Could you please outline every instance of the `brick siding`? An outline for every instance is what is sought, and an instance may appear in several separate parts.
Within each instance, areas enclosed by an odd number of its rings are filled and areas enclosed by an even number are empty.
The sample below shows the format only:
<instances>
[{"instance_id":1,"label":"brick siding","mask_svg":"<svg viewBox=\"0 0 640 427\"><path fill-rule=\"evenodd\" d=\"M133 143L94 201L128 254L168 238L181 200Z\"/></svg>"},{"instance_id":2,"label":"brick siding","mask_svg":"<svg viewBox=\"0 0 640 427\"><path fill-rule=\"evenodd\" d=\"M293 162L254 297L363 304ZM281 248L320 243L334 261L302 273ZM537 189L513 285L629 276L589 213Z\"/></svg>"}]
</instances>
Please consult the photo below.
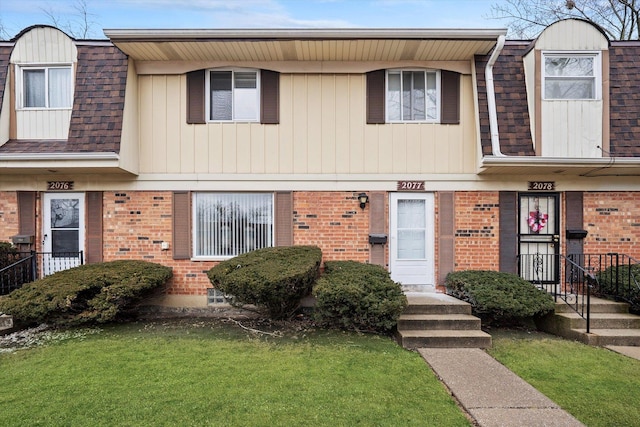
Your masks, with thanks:
<instances>
[{"instance_id":1,"label":"brick siding","mask_svg":"<svg viewBox=\"0 0 640 427\"><path fill-rule=\"evenodd\" d=\"M472 269L499 270L499 192L455 192L455 271Z\"/></svg>"},{"instance_id":2,"label":"brick siding","mask_svg":"<svg viewBox=\"0 0 640 427\"><path fill-rule=\"evenodd\" d=\"M17 195L16 191L4 191L0 193L0 241L7 242L11 242L11 237L18 234L19 226L18 220Z\"/></svg>"}]
</instances>

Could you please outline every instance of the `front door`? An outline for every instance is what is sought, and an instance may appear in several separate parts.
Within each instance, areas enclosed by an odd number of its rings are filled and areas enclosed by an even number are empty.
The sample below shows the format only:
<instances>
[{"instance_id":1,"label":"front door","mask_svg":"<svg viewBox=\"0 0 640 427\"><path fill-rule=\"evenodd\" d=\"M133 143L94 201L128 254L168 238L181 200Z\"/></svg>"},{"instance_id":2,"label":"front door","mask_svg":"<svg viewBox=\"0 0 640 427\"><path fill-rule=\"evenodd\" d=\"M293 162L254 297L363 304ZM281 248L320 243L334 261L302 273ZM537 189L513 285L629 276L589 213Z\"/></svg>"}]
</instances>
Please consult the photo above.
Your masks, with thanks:
<instances>
[{"instance_id":1,"label":"front door","mask_svg":"<svg viewBox=\"0 0 640 427\"><path fill-rule=\"evenodd\" d=\"M405 292L435 292L434 229L434 195L430 193L390 193L390 270L391 278L395 281L401 283Z\"/></svg>"},{"instance_id":2,"label":"front door","mask_svg":"<svg viewBox=\"0 0 640 427\"><path fill-rule=\"evenodd\" d=\"M84 193L44 193L43 204L43 253L43 275L48 275L63 270L80 265L81 261L80 251L84 250L85 197Z\"/></svg>"},{"instance_id":3,"label":"front door","mask_svg":"<svg viewBox=\"0 0 640 427\"><path fill-rule=\"evenodd\" d=\"M559 196L555 193L524 193L519 196L519 261L520 276L533 283L540 284L555 284L559 279L559 217Z\"/></svg>"}]
</instances>

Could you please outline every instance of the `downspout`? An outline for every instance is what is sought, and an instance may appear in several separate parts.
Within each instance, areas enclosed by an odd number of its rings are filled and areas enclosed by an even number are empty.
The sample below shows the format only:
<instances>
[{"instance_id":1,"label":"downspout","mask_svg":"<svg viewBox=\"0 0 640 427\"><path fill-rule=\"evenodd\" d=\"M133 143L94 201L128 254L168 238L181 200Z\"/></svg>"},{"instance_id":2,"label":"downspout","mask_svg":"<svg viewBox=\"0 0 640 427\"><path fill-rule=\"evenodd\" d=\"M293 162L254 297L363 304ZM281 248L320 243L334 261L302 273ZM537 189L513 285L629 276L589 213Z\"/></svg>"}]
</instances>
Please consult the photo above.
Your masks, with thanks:
<instances>
[{"instance_id":1,"label":"downspout","mask_svg":"<svg viewBox=\"0 0 640 427\"><path fill-rule=\"evenodd\" d=\"M493 73L493 67L504 46L505 40L505 36L501 34L498 38L497 43L489 59L485 69L485 73L487 96L489 119L491 139L492 151L493 156L497 156L501 157L506 156L500 152L500 143L498 126Z\"/></svg>"}]
</instances>

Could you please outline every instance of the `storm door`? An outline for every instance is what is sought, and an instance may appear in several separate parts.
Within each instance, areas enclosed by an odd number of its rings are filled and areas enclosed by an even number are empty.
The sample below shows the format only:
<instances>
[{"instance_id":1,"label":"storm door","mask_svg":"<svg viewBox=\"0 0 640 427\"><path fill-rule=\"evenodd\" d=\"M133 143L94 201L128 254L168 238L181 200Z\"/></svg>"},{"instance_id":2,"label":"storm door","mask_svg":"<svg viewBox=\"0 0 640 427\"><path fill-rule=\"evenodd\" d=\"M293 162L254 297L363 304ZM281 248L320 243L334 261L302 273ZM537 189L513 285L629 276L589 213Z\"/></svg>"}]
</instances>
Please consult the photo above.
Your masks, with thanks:
<instances>
[{"instance_id":1,"label":"storm door","mask_svg":"<svg viewBox=\"0 0 640 427\"><path fill-rule=\"evenodd\" d=\"M404 290L412 292L435 292L434 231L434 195L430 193L390 193L390 273L393 280L402 284Z\"/></svg>"},{"instance_id":2,"label":"storm door","mask_svg":"<svg viewBox=\"0 0 640 427\"><path fill-rule=\"evenodd\" d=\"M45 193L43 199L43 272L45 276L56 272L80 265L82 261L80 252L84 250L85 210L85 193Z\"/></svg>"},{"instance_id":3,"label":"storm door","mask_svg":"<svg viewBox=\"0 0 640 427\"><path fill-rule=\"evenodd\" d=\"M519 220L518 224L519 250L519 266L520 276L529 281L536 284L552 284L557 283L559 276L559 242L560 238L559 227L559 197L557 193L525 193L519 195Z\"/></svg>"}]
</instances>

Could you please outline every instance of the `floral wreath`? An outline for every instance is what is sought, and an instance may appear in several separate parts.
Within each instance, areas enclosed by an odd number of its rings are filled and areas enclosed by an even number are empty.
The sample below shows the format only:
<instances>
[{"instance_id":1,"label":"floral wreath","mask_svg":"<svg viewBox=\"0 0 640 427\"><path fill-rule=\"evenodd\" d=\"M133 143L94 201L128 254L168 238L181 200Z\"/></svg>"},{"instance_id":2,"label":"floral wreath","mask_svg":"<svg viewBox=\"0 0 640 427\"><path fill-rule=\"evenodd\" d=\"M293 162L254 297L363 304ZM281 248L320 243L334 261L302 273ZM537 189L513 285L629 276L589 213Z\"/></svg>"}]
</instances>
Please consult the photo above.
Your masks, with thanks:
<instances>
[{"instance_id":1,"label":"floral wreath","mask_svg":"<svg viewBox=\"0 0 640 427\"><path fill-rule=\"evenodd\" d=\"M540 212L539 208L536 206L535 211L531 211L529 215L528 221L528 225L530 229L533 233L539 233L546 225L548 221L548 214Z\"/></svg>"}]
</instances>

